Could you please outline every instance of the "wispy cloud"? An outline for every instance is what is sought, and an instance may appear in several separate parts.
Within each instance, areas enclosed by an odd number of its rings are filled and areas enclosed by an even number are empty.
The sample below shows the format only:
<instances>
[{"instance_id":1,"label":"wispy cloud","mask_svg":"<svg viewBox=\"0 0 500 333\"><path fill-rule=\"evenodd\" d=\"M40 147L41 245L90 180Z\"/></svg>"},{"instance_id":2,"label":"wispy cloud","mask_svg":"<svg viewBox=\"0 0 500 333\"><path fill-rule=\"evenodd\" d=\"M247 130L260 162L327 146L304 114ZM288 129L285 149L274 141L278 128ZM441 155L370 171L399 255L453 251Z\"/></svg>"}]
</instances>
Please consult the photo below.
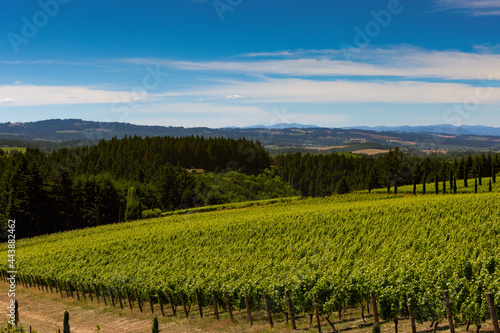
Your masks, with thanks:
<instances>
[{"instance_id":1,"label":"wispy cloud","mask_svg":"<svg viewBox=\"0 0 500 333\"><path fill-rule=\"evenodd\" d=\"M486 87L477 87L467 84L422 82L414 81L349 81L345 80L323 81L288 78L286 79L269 79L260 82L230 81L213 86L201 87L180 93L181 96L187 96L198 97L215 100L223 100L226 96L235 95L245 96L244 103L413 103L420 104L443 103L463 103L468 97L477 95L488 96L480 101L486 104L500 103L500 88Z\"/></svg>"},{"instance_id":2,"label":"wispy cloud","mask_svg":"<svg viewBox=\"0 0 500 333\"><path fill-rule=\"evenodd\" d=\"M160 125L193 127L194 126L212 127L233 126L246 126L250 124L256 124L273 125L276 118L271 110L266 109L259 106L249 105L232 105L212 103L195 103L189 102L169 103L167 102L141 106L131 110L130 121L137 124L150 124L153 122Z\"/></svg>"},{"instance_id":3,"label":"wispy cloud","mask_svg":"<svg viewBox=\"0 0 500 333\"><path fill-rule=\"evenodd\" d=\"M157 124L172 126L184 126L188 127L199 126L213 127L232 126L245 126L258 124L268 126L284 122L288 123L295 122L306 124L321 124L325 126L339 126L348 119L348 115L331 112L327 114L300 112L302 111L291 112L284 108L238 105L228 105L212 103L188 103L157 103L150 105L140 107L131 111L130 117L130 121L137 124L150 124L152 120Z\"/></svg>"},{"instance_id":4,"label":"wispy cloud","mask_svg":"<svg viewBox=\"0 0 500 333\"><path fill-rule=\"evenodd\" d=\"M9 106L23 106L46 105L69 104L119 103L129 103L144 100L144 96L138 92L117 91L97 90L84 87L72 86L49 86L27 85L4 85L0 87L0 105Z\"/></svg>"},{"instance_id":5,"label":"wispy cloud","mask_svg":"<svg viewBox=\"0 0 500 333\"><path fill-rule=\"evenodd\" d=\"M272 59L253 59L249 61L180 61L164 59L135 58L118 60L123 63L146 65L158 65L188 71L207 71L225 73L255 75L282 75L298 77L315 76L345 76L427 78L436 78L446 80L472 80L489 78L500 81L500 54L472 53L453 51L429 51L411 47L399 47L390 49L377 49L349 50L354 59L350 61L342 59L342 50L313 50L317 56L313 57L309 56L302 57L306 52L301 50L296 54L288 51L286 53L298 58L290 58L279 53Z\"/></svg>"},{"instance_id":6,"label":"wispy cloud","mask_svg":"<svg viewBox=\"0 0 500 333\"><path fill-rule=\"evenodd\" d=\"M465 13L472 16L500 16L500 2L497 0L437 0L438 9L443 10L454 10L460 12Z\"/></svg>"}]
</instances>

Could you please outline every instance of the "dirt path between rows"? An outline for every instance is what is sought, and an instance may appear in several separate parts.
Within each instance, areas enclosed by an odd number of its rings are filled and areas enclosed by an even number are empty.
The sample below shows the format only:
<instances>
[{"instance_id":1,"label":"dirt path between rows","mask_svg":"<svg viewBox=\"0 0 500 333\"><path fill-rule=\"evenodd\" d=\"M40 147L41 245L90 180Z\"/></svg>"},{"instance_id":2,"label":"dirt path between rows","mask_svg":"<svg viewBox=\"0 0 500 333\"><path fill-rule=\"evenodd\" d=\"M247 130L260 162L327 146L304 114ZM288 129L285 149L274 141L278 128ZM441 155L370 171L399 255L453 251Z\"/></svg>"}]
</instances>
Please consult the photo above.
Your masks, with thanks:
<instances>
[{"instance_id":1,"label":"dirt path between rows","mask_svg":"<svg viewBox=\"0 0 500 333\"><path fill-rule=\"evenodd\" d=\"M78 300L71 298L61 298L60 294L41 291L35 288L27 288L17 285L16 298L19 304L20 324L29 331L30 326L37 331L43 333L48 332L52 333L63 328L63 315L66 310L70 313L70 325L72 333L86 333L95 332L96 325L99 324L103 333L120 333L151 332L151 325L153 316L150 312L141 313L137 310L114 308L109 306L88 300ZM182 323L177 323L175 318L159 318L163 332L188 333L203 332L199 329L187 327ZM7 295L8 285L5 281L0 281L0 288L1 293L0 302L0 309L6 313L0 318L3 326L7 320L7 307L10 301Z\"/></svg>"},{"instance_id":2,"label":"dirt path between rows","mask_svg":"<svg viewBox=\"0 0 500 333\"><path fill-rule=\"evenodd\" d=\"M149 304L145 304L142 314L136 307L131 311L126 304L123 309L109 305L105 306L102 302L93 301L68 297L64 294L63 299L59 293L52 293L18 285L16 292L16 299L19 304L20 324L29 332L30 326L39 333L54 333L63 328L63 319L64 311L68 311L70 315L70 325L72 333L89 333L96 332L96 324L100 325L102 333L144 333L151 332L151 326L154 315L150 311ZM246 311L234 309L235 322L231 322L224 312L220 320L215 320L210 308L204 308L205 317L201 319L196 309L191 308L189 320L179 314L181 309L177 308L178 316L174 318L170 308L165 306L166 316L162 318L158 304L153 308L160 322L160 333L198 333L203 332L250 333L279 333L292 332L290 325L286 324L284 319L275 318L275 327L271 330L266 322L265 312L253 312L254 326L247 325L246 316ZM359 309L353 309L349 316L343 316L343 321L339 323L335 320L336 329L342 333L368 333L372 331L371 324L371 316L367 319L370 323L362 323L360 316ZM0 323L4 328L7 321L7 306L9 305L8 284L0 280ZM297 325L301 332L317 332L317 328L309 324L309 315L297 316ZM401 319L399 323L399 332L411 332L409 320ZM394 329L392 321L381 325L381 333L393 333ZM417 331L431 333L433 329L427 324L417 324ZM487 320L480 332L492 332L491 322ZM444 321L440 326L439 331L448 331L447 325ZM324 322L323 332L332 332L331 328ZM456 332L465 332L465 326L456 327Z\"/></svg>"}]
</instances>

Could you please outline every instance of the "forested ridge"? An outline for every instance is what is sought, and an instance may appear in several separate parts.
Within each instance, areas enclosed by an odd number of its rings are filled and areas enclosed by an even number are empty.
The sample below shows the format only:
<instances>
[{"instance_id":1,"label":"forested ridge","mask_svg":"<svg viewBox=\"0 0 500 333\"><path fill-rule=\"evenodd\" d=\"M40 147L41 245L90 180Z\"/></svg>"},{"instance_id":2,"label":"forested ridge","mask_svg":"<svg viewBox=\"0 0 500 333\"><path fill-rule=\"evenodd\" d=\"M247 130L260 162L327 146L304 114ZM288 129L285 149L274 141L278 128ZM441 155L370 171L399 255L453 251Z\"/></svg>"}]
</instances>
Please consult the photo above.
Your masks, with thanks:
<instances>
[{"instance_id":1,"label":"forested ridge","mask_svg":"<svg viewBox=\"0 0 500 333\"><path fill-rule=\"evenodd\" d=\"M319 197L345 193L356 190L388 187L388 192L397 192L397 186L429 182L449 182L450 191L457 179L476 178L479 183L487 176L495 183L495 174L500 171L500 156L485 153L454 158L440 156L418 157L406 155L397 148L380 157L374 157L340 153L324 154L279 154L272 160L261 143L243 139L209 138L194 136L180 138L127 136L121 139L101 140L95 145L76 148L63 148L51 153L29 148L25 152L6 155L0 150L0 215L4 223L9 219L16 219L18 226L18 238L150 217L160 216L163 212L202 206L299 195ZM196 169L193 174L186 171L192 168Z\"/></svg>"},{"instance_id":2,"label":"forested ridge","mask_svg":"<svg viewBox=\"0 0 500 333\"><path fill-rule=\"evenodd\" d=\"M29 147L24 154L20 153L0 157L0 213L4 221L15 218L19 226L17 238L141 218L144 214L157 215L159 209L164 211L220 203L249 198L265 199L271 197L296 195L294 191L282 182L275 182L273 176L263 171L270 167L270 158L261 145L252 141L215 138L190 137L178 138L165 137L145 138L134 136L121 139L102 140L95 146L68 149L64 148L50 154ZM198 177L188 173L185 169L193 167L215 173L224 170L227 179L223 180L206 175ZM230 182L243 186L243 182L260 184L262 194L250 193L241 194ZM226 182L227 186L221 188L221 182ZM233 195L236 190L240 195Z\"/></svg>"}]
</instances>

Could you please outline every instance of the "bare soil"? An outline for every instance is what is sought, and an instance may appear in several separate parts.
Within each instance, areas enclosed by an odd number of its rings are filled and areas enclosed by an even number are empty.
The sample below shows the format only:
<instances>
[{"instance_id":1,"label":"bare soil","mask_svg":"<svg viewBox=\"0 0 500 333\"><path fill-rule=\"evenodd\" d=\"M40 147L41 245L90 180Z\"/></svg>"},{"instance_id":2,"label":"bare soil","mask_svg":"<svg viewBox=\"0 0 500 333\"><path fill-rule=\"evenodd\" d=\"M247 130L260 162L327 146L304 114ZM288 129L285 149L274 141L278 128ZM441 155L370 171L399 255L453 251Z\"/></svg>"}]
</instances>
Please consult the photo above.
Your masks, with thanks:
<instances>
[{"instance_id":1,"label":"bare soil","mask_svg":"<svg viewBox=\"0 0 500 333\"><path fill-rule=\"evenodd\" d=\"M204 308L204 319L200 318L196 306L192 307L189 314L189 318L185 318L182 309L178 306L176 318L172 314L170 306L165 306L166 316L162 318L158 304L154 306L155 315L151 313L149 304L144 304L144 312L140 312L136 307L132 310L125 304L123 309L109 305L105 306L102 300L98 303L94 296L94 301L79 299L65 296L61 298L60 294L43 291L33 288L28 288L18 285L16 291L16 299L19 304L20 323L29 332L30 325L36 332L49 333L56 332L62 328L64 310L70 313L70 325L72 333L87 333L96 332L96 324L100 325L102 333L141 333L151 332L152 319L157 315L160 323L160 333L183 333L216 332L242 333L273 332L278 333L293 332L290 323L286 324L285 315L273 315L274 328L270 328L263 311L252 313L255 325L251 326L247 321L245 310L233 309L235 321L231 323L226 312L222 311L220 320L213 319L213 310L208 307ZM342 315L342 320L338 321L338 314L330 315L330 321L334 323L337 332L362 333L370 333L372 329L373 317L365 313L366 323L362 321L360 309L350 309ZM309 314L297 316L296 323L299 332L318 332L314 318L312 326L309 322ZM0 309L6 309L9 301L7 296L8 284L0 280L0 291L4 296L0 297ZM399 333L411 332L410 324L408 319L399 319ZM394 325L392 321L381 323L381 333L394 333ZM322 314L321 318L322 332L334 332ZM431 332L430 323L417 324L417 332ZM438 332L448 332L447 320L443 320L438 327ZM481 333L492 332L492 326L490 322L484 324ZM455 332L465 332L465 326L458 326ZM470 332L475 331L475 327L471 325ZM1 321L6 324L6 319Z\"/></svg>"},{"instance_id":2,"label":"bare soil","mask_svg":"<svg viewBox=\"0 0 500 333\"><path fill-rule=\"evenodd\" d=\"M378 154L385 153L389 152L389 150L379 149L363 149L361 150L353 151L352 153L356 154L360 154L373 155Z\"/></svg>"}]
</instances>

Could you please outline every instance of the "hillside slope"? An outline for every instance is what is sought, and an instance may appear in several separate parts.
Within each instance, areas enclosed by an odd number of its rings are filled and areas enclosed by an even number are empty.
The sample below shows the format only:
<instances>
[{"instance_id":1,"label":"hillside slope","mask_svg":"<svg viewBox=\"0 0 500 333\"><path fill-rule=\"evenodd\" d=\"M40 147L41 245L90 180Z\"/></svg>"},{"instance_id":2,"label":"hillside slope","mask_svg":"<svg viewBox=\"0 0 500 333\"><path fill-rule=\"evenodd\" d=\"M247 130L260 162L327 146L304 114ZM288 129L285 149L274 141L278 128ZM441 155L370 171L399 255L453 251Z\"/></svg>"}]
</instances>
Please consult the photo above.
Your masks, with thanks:
<instances>
[{"instance_id":1,"label":"hillside slope","mask_svg":"<svg viewBox=\"0 0 500 333\"><path fill-rule=\"evenodd\" d=\"M486 290L500 291L500 272L497 268L500 257L500 233L498 193L473 194L410 196L365 195L357 194L222 211L172 216L158 219L119 224L40 237L18 242L19 272L51 278L56 277L61 281L81 281L141 290L144 298L146 289L177 295L179 291L185 294L189 304L195 303L195 290L200 290L204 304L210 304L212 291L227 291L233 304L239 304L244 293L249 296L254 307L261 308L263 291L268 294L274 311L279 312L284 308L284 290L289 289L293 296L296 312L310 311L313 290L318 293L322 311L334 311L345 304L353 306L368 300L370 289L379 292L382 319L406 314L405 294L412 292L416 317L422 320L443 319L442 289L450 289L453 306L461 320L485 320L487 309L482 296Z\"/></svg>"}]
</instances>

